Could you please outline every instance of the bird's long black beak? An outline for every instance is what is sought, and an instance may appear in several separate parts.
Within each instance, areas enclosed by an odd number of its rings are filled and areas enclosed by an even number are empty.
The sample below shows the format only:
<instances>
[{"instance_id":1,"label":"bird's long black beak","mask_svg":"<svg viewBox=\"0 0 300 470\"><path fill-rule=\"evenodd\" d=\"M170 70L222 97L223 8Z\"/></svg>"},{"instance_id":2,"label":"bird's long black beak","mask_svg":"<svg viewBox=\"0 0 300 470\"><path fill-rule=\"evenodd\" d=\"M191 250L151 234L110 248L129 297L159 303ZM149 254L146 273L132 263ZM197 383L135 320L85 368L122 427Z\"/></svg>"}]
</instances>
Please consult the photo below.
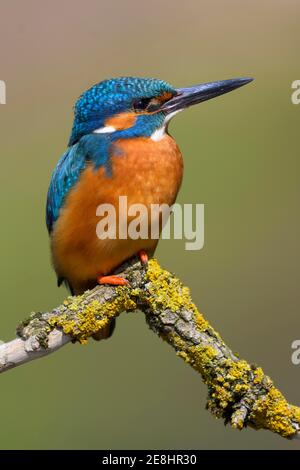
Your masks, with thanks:
<instances>
[{"instance_id":1,"label":"bird's long black beak","mask_svg":"<svg viewBox=\"0 0 300 470\"><path fill-rule=\"evenodd\" d=\"M235 78L237 79L232 79L213 82L206 83L186 88L177 88L177 94L162 106L161 111L167 112L167 114L184 109L188 107L232 91L235 89L245 85L253 80L253 78Z\"/></svg>"}]
</instances>

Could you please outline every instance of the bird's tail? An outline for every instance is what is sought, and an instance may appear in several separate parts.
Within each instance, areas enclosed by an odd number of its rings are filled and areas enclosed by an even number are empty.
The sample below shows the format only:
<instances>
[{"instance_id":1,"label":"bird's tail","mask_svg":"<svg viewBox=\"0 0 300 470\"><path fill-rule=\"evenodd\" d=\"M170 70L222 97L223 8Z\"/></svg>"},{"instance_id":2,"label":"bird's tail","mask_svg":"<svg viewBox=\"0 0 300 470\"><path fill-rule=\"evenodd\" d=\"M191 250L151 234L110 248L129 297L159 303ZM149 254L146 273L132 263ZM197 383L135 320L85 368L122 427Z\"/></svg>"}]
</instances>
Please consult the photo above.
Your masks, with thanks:
<instances>
[{"instance_id":1,"label":"bird's tail","mask_svg":"<svg viewBox=\"0 0 300 470\"><path fill-rule=\"evenodd\" d=\"M109 324L99 331L93 335L92 336L94 340L99 341L103 339L107 339L111 337L115 329L116 325L116 320L114 319L112 319Z\"/></svg>"}]
</instances>

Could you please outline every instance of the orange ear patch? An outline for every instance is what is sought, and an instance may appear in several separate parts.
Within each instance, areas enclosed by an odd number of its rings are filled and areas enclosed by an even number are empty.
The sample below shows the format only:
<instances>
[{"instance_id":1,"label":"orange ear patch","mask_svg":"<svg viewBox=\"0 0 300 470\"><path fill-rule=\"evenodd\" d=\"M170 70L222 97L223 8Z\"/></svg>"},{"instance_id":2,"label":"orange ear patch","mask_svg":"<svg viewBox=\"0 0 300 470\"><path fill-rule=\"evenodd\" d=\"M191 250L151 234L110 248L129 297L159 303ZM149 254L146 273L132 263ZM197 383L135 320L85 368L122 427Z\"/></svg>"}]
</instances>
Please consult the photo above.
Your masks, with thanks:
<instances>
[{"instance_id":1,"label":"orange ear patch","mask_svg":"<svg viewBox=\"0 0 300 470\"><path fill-rule=\"evenodd\" d=\"M164 93L156 97L151 100L149 106L149 110L151 107L152 106L160 106L173 97L173 94L169 92L164 92Z\"/></svg>"},{"instance_id":2,"label":"orange ear patch","mask_svg":"<svg viewBox=\"0 0 300 470\"><path fill-rule=\"evenodd\" d=\"M159 112L160 108L166 101L170 100L173 96L173 94L169 92L165 92L160 95L156 97L152 98L148 105L146 109L146 112L143 113L143 112L140 114L153 114L157 112Z\"/></svg>"},{"instance_id":3,"label":"orange ear patch","mask_svg":"<svg viewBox=\"0 0 300 470\"><path fill-rule=\"evenodd\" d=\"M156 98L159 102L163 104L163 103L167 101L173 97L173 94L170 92L164 92L164 93Z\"/></svg>"},{"instance_id":4,"label":"orange ear patch","mask_svg":"<svg viewBox=\"0 0 300 470\"><path fill-rule=\"evenodd\" d=\"M122 130L127 129L134 126L134 125L136 121L136 116L134 113L130 112L124 112L126 113L121 113L106 120L105 122L105 126L111 126L115 128L117 130Z\"/></svg>"}]
</instances>

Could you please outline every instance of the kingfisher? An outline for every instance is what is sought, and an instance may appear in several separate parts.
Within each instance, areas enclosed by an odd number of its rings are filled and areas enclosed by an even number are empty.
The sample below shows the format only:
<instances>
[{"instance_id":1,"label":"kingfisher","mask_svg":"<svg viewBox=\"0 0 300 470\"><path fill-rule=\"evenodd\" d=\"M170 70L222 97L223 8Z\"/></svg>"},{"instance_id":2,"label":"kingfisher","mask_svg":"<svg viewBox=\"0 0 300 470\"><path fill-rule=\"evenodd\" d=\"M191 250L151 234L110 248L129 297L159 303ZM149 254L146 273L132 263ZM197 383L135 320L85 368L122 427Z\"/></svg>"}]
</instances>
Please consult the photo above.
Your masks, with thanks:
<instances>
[{"instance_id":1,"label":"kingfisher","mask_svg":"<svg viewBox=\"0 0 300 470\"><path fill-rule=\"evenodd\" d=\"M183 160L178 145L168 132L168 124L177 113L191 106L229 92L250 82L252 78L241 78L205 83L185 88L175 88L163 80L150 78L122 77L103 81L93 86L82 94L75 104L73 125L67 149L59 161L52 175L47 197L46 220L50 238L52 258L59 285L65 281L72 293L78 295L99 284L125 285L128 280L112 274L124 261L138 254L142 263L146 264L149 256L153 255L159 238L150 239L110 238L100 237L96 230L98 221L97 208L100 204L109 204L119 209L119 196L127 196L128 206L141 203L148 208L153 204L173 206L181 184L183 173ZM101 338L110 337L114 327L113 323L102 333Z\"/></svg>"}]
</instances>

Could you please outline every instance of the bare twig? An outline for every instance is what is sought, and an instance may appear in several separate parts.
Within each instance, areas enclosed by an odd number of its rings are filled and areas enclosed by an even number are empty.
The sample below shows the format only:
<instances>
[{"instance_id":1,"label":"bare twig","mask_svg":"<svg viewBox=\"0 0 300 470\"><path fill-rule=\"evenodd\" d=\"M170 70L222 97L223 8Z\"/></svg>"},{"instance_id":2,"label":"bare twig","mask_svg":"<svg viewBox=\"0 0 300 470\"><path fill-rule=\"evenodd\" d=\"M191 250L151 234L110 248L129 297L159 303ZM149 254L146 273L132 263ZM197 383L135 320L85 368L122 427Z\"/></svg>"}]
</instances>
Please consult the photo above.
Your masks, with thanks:
<instances>
[{"instance_id":1,"label":"bare twig","mask_svg":"<svg viewBox=\"0 0 300 470\"><path fill-rule=\"evenodd\" d=\"M102 329L114 318L124 311L140 310L144 312L148 324L152 330L165 340L174 348L178 355L200 373L208 388L207 408L215 415L222 418L235 428L242 429L248 425L256 429L268 429L286 438L297 438L300 434L300 408L289 404L262 369L238 358L223 341L220 336L209 324L192 302L188 288L183 286L175 276L162 269L155 260L150 260L148 270L133 261L121 269L122 275L129 280L130 286L116 287L100 286L77 297L70 297L60 306L51 312L41 313L32 313L29 318L20 324L17 331L19 338L0 346L0 372L53 352L71 340L83 343Z\"/></svg>"}]
</instances>

